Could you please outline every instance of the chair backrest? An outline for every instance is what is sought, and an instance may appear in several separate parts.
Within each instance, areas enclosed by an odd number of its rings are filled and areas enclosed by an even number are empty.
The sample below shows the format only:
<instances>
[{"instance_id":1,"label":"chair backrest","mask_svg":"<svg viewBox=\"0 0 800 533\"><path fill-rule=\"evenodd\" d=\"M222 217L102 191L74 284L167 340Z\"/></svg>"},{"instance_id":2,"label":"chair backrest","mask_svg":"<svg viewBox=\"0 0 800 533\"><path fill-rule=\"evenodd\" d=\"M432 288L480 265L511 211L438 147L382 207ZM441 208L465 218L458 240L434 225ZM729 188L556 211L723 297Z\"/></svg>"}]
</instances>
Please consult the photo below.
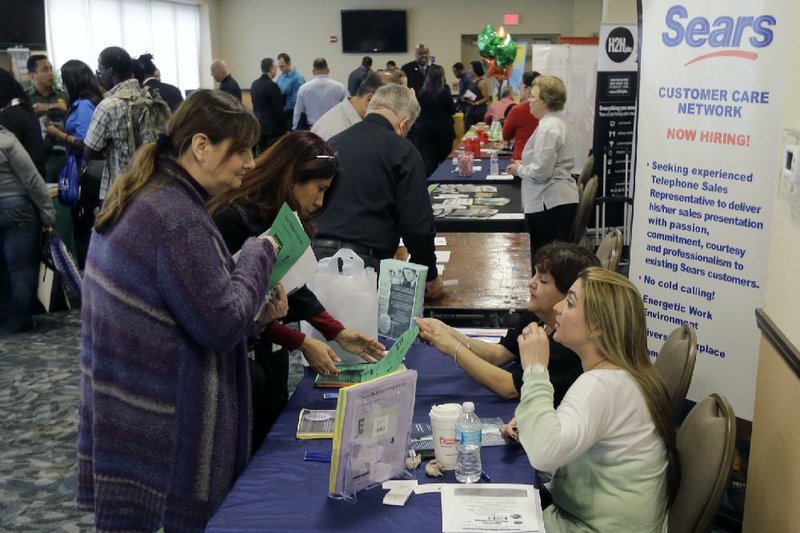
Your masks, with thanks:
<instances>
[{"instance_id":1,"label":"chair backrest","mask_svg":"<svg viewBox=\"0 0 800 533\"><path fill-rule=\"evenodd\" d=\"M720 499L729 479L734 453L736 428L734 411L724 396L713 394L697 404L690 412L677 433L677 448L680 461L681 481L676 497L669 510L669 533L704 533L708 531L719 506Z\"/></svg>"},{"instance_id":2,"label":"chair backrest","mask_svg":"<svg viewBox=\"0 0 800 533\"><path fill-rule=\"evenodd\" d=\"M612 229L602 240L596 251L596 254L603 267L612 271L616 271L622 250L623 243L622 232L617 229Z\"/></svg>"},{"instance_id":3,"label":"chair backrest","mask_svg":"<svg viewBox=\"0 0 800 533\"><path fill-rule=\"evenodd\" d=\"M677 419L682 409L692 378L695 365L697 349L697 340L694 328L686 323L672 331L659 352L654 364L656 371L664 383L671 401L673 418Z\"/></svg>"},{"instance_id":4,"label":"chair backrest","mask_svg":"<svg viewBox=\"0 0 800 533\"><path fill-rule=\"evenodd\" d=\"M595 158L593 154L588 156L588 157L579 175L578 180L578 185L585 185L587 181L591 178L594 167Z\"/></svg>"},{"instance_id":5,"label":"chair backrest","mask_svg":"<svg viewBox=\"0 0 800 533\"><path fill-rule=\"evenodd\" d=\"M585 187L579 193L579 204L576 213L571 234L573 243L579 244L583 238L594 206L594 202L597 190L598 182L597 176L592 176L586 183Z\"/></svg>"}]
</instances>

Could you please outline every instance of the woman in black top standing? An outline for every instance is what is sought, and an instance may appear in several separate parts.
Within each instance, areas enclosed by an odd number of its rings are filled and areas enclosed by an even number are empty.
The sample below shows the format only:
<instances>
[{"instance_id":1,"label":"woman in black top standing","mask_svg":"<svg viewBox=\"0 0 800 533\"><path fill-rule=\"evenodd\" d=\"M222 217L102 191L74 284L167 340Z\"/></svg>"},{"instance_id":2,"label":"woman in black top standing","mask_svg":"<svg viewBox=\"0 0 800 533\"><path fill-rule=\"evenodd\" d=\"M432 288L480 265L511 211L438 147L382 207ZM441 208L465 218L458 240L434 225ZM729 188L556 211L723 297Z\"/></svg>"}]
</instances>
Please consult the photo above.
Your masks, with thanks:
<instances>
[{"instance_id":1,"label":"woman in black top standing","mask_svg":"<svg viewBox=\"0 0 800 533\"><path fill-rule=\"evenodd\" d=\"M14 134L32 159L41 176L45 176L45 163L46 153L42 135L42 130L39 120L33 110L29 98L20 84L7 70L0 68L0 124Z\"/></svg>"},{"instance_id":2,"label":"woman in black top standing","mask_svg":"<svg viewBox=\"0 0 800 533\"><path fill-rule=\"evenodd\" d=\"M453 115L456 111L454 102L446 83L444 69L438 65L430 65L424 84L417 97L422 110L409 135L409 139L417 146L424 160L427 176L431 175L452 150L455 133L453 119Z\"/></svg>"},{"instance_id":3,"label":"woman in black top standing","mask_svg":"<svg viewBox=\"0 0 800 533\"><path fill-rule=\"evenodd\" d=\"M468 105L465 116L465 131L469 131L470 127L479 122L483 121L487 108L487 104L491 100L491 96L487 80L484 78L485 72L485 68L482 62L478 60L470 61L470 70L473 80L468 89L470 91L475 94L475 99L469 99L465 98L464 102Z\"/></svg>"}]
</instances>

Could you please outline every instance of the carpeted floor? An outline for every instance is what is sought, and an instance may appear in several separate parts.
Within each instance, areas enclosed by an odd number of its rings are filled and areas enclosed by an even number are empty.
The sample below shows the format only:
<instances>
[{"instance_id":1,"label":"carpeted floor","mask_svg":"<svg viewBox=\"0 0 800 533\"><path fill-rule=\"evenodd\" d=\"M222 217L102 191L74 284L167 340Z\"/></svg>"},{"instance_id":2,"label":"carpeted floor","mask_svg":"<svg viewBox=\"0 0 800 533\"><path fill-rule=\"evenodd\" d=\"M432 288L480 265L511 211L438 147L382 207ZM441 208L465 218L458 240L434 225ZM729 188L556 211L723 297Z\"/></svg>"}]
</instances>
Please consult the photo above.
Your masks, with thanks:
<instances>
[{"instance_id":1,"label":"carpeted floor","mask_svg":"<svg viewBox=\"0 0 800 533\"><path fill-rule=\"evenodd\" d=\"M74 500L76 478L75 469L79 390L78 358L80 325L79 310L36 316L39 326L29 333L7 336L0 339L0 454L0 531L92 531L92 516L77 509Z\"/></svg>"},{"instance_id":2,"label":"carpeted floor","mask_svg":"<svg viewBox=\"0 0 800 533\"><path fill-rule=\"evenodd\" d=\"M77 510L75 502L75 465L80 376L78 365L80 325L79 310L37 316L38 327L30 332L0 338L0 532L76 532L93 530L93 515ZM293 390L302 375L301 355L294 355L290 361L289 390Z\"/></svg>"}]
</instances>

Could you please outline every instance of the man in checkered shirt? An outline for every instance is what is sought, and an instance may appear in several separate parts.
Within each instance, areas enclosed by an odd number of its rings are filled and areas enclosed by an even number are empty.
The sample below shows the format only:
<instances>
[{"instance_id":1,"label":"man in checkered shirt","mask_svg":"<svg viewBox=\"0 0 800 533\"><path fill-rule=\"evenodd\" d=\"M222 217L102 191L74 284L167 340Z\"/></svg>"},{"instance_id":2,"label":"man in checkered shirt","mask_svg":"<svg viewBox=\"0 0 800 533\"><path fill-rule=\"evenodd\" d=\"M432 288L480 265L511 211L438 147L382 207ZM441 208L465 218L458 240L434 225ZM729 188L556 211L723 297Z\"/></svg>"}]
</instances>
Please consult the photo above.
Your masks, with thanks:
<instances>
[{"instance_id":1,"label":"man in checkered shirt","mask_svg":"<svg viewBox=\"0 0 800 533\"><path fill-rule=\"evenodd\" d=\"M133 156L127 123L129 101L113 96L121 91L138 93L142 90L139 82L134 78L131 57L125 50L119 47L108 47L101 52L98 62L97 78L101 85L107 89L104 100L96 107L89 129L84 140L86 159L106 159L101 183L100 200L104 199L106 194L114 180L128 168Z\"/></svg>"}]
</instances>

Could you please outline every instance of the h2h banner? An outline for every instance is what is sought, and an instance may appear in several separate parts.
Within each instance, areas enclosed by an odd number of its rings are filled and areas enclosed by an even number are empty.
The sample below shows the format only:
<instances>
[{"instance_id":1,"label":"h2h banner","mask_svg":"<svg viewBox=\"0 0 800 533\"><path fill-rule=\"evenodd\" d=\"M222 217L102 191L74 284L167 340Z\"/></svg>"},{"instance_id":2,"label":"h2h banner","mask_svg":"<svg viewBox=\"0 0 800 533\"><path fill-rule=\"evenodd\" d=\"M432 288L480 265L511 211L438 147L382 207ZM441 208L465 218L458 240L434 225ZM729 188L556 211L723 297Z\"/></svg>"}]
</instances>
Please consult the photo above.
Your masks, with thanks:
<instances>
[{"instance_id":1,"label":"h2h banner","mask_svg":"<svg viewBox=\"0 0 800 533\"><path fill-rule=\"evenodd\" d=\"M778 152L788 35L787 4L786 0L640 0L641 42L634 208L630 277L642 292L647 313L648 343L652 355L656 355L670 331L686 320L697 330L698 352L689 398L697 402L715 391L727 396L739 417L752 420L759 340L754 311L763 304L769 229L778 165Z\"/></svg>"},{"instance_id":2,"label":"h2h banner","mask_svg":"<svg viewBox=\"0 0 800 533\"><path fill-rule=\"evenodd\" d=\"M598 196L627 197L633 184L626 184L627 175L632 175L630 169L633 159L633 139L638 79L638 44L637 27L633 25L603 23L601 27L598 51L597 82L595 105L593 143L594 166L592 175L597 175L599 179ZM603 226L621 226L627 222L623 218L623 203L610 203L607 207L606 219Z\"/></svg>"}]
</instances>

